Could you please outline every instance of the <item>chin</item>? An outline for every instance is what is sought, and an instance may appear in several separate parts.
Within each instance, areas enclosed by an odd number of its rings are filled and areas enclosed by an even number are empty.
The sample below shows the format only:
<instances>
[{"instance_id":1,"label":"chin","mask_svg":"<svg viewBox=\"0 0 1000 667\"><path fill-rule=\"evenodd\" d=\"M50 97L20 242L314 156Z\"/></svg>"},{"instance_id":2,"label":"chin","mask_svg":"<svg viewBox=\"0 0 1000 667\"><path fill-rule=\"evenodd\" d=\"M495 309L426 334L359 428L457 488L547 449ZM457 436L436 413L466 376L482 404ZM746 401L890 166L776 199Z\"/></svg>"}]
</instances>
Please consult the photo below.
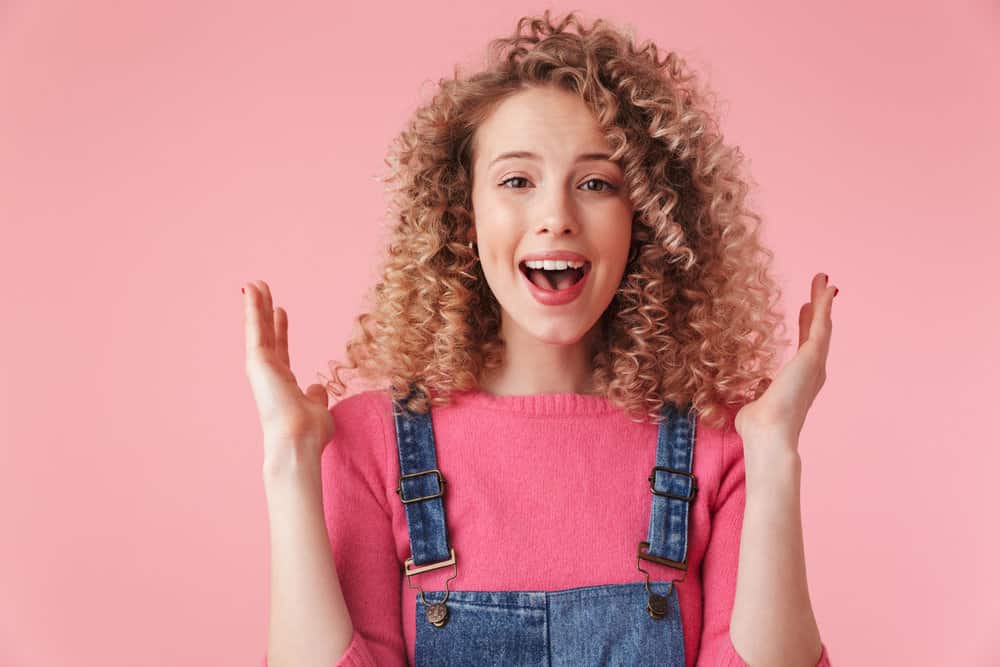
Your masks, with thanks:
<instances>
[{"instance_id":1,"label":"chin","mask_svg":"<svg viewBox=\"0 0 1000 667\"><path fill-rule=\"evenodd\" d=\"M548 344L557 345L571 345L579 343L586 335L589 330L585 327L581 327L577 330L569 331L564 327L560 329L556 328L535 329L527 328L525 329L531 336L540 341Z\"/></svg>"},{"instance_id":2,"label":"chin","mask_svg":"<svg viewBox=\"0 0 1000 667\"><path fill-rule=\"evenodd\" d=\"M538 337L539 340L547 344L554 345L574 345L579 343L584 337L582 334L574 338L556 337Z\"/></svg>"}]
</instances>

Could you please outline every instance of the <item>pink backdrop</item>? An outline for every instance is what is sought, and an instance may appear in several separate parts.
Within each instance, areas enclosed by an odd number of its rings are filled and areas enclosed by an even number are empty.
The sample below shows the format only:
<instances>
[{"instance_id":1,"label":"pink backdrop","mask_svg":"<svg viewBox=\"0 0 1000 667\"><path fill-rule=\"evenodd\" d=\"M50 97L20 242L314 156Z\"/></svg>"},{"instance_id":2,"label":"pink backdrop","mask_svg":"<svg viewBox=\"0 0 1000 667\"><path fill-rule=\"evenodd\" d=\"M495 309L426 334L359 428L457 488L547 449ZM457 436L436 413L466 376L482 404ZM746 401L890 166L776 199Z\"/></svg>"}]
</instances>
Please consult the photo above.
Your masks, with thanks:
<instances>
[{"instance_id":1,"label":"pink backdrop","mask_svg":"<svg viewBox=\"0 0 1000 667\"><path fill-rule=\"evenodd\" d=\"M0 5L0 274L6 307L0 334L0 513L0 665L20 666L255 665L266 648L269 560L259 425L243 367L242 281L264 278L289 313L293 371L306 384L342 352L377 253L385 201L377 179L389 143L420 99L457 62L476 61L489 38L511 31L517 17L545 7L521 2L455 12L451 3L265 3L175 2L8 2ZM810 588L823 638L837 665L1000 665L1000 541L996 535L1000 457L996 415L998 301L995 290L1000 199L997 186L1000 18L996 2L853 2L842 3L631 3L581 3L585 18L605 15L688 57L719 93L725 135L748 155L791 326L814 271L826 271L838 287L828 381L803 430L803 510Z\"/></svg>"}]
</instances>

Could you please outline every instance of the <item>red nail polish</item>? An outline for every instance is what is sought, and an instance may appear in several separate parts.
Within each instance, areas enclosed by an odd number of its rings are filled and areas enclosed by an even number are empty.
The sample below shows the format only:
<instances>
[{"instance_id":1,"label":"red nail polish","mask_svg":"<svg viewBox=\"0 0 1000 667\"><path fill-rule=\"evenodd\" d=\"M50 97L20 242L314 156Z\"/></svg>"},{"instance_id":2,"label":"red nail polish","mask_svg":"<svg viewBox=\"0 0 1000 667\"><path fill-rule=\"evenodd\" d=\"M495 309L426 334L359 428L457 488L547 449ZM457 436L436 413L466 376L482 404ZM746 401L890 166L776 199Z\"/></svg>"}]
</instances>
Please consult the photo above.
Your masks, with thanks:
<instances>
[{"instance_id":1,"label":"red nail polish","mask_svg":"<svg viewBox=\"0 0 1000 667\"><path fill-rule=\"evenodd\" d=\"M824 285L827 285L828 283L828 275L826 274L824 274Z\"/></svg>"},{"instance_id":2,"label":"red nail polish","mask_svg":"<svg viewBox=\"0 0 1000 667\"><path fill-rule=\"evenodd\" d=\"M839 293L839 288L835 288L834 297Z\"/></svg>"},{"instance_id":3,"label":"red nail polish","mask_svg":"<svg viewBox=\"0 0 1000 667\"><path fill-rule=\"evenodd\" d=\"M241 287L241 293L244 293L245 295L245 288Z\"/></svg>"}]
</instances>

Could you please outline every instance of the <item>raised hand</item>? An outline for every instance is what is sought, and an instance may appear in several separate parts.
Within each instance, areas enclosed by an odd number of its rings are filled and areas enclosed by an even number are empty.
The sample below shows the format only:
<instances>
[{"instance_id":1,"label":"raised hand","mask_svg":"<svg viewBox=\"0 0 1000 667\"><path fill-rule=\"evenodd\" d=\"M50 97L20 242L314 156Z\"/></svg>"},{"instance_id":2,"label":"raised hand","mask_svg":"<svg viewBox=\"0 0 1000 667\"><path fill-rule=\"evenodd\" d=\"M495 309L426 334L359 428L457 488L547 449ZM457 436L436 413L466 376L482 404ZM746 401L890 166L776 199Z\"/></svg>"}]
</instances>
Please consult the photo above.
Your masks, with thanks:
<instances>
[{"instance_id":1,"label":"raised hand","mask_svg":"<svg viewBox=\"0 0 1000 667\"><path fill-rule=\"evenodd\" d=\"M779 372L757 399L744 405L736 416L735 427L747 446L748 442L769 443L783 448L797 450L798 438L807 413L826 378L826 366L832 330L832 301L838 290L828 284L827 275L820 273L814 276L811 285L811 300L802 306L799 313L799 345L796 354Z\"/></svg>"},{"instance_id":2,"label":"raised hand","mask_svg":"<svg viewBox=\"0 0 1000 667\"><path fill-rule=\"evenodd\" d=\"M328 407L328 397L325 387L320 384L311 384L304 392L300 389L290 368L287 333L288 327L287 313L281 308L273 308L270 290L266 282L257 280L244 285L244 298L246 353L245 368L257 406L264 435L264 464L281 464L290 459L319 462L323 447L328 443L334 432L334 423Z\"/></svg>"}]
</instances>

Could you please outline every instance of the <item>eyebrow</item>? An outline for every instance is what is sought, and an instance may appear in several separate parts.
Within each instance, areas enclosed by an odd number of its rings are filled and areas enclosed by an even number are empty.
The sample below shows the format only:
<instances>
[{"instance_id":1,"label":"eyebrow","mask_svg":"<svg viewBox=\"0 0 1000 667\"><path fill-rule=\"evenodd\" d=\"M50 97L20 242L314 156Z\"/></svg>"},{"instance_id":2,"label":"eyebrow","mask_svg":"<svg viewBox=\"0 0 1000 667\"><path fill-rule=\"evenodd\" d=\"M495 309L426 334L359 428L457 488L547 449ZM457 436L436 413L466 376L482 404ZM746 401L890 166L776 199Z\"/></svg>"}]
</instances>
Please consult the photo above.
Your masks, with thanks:
<instances>
[{"instance_id":1,"label":"eyebrow","mask_svg":"<svg viewBox=\"0 0 1000 667\"><path fill-rule=\"evenodd\" d=\"M489 166L505 159L517 158L540 159L539 155L530 151L519 150L502 153L492 160ZM587 153L577 156L574 162L580 162L596 160L604 160L616 165L618 164L611 159L611 154L597 152L599 153Z\"/></svg>"}]
</instances>

